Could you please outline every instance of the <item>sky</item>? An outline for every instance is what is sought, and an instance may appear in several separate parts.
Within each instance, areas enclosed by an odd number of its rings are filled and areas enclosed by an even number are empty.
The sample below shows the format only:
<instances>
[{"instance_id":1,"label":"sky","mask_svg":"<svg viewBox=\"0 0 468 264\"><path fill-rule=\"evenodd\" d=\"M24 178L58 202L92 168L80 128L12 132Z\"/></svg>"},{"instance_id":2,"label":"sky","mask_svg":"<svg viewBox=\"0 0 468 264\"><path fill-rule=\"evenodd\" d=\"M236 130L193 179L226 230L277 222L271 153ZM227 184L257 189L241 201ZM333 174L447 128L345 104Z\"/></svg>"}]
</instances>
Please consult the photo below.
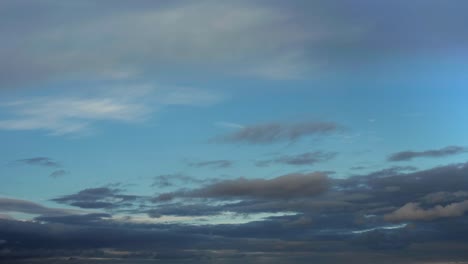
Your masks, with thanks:
<instances>
[{"instance_id":1,"label":"sky","mask_svg":"<svg viewBox=\"0 0 468 264\"><path fill-rule=\"evenodd\" d=\"M186 263L468 263L468 82L468 32L467 1L458 0L331 0L145 1L107 1L5 0L0 2L0 259L1 263Z\"/></svg>"}]
</instances>

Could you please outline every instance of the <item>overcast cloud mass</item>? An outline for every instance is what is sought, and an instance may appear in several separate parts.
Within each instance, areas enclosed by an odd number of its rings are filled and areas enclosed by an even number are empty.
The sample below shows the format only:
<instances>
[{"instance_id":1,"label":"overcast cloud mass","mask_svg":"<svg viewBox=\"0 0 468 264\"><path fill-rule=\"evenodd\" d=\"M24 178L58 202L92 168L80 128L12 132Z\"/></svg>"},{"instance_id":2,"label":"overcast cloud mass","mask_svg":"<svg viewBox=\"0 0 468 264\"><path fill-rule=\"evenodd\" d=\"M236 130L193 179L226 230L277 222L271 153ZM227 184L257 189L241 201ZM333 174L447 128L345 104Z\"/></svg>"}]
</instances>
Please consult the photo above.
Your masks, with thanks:
<instances>
[{"instance_id":1,"label":"overcast cloud mass","mask_svg":"<svg viewBox=\"0 0 468 264\"><path fill-rule=\"evenodd\" d=\"M24 264L73 263L79 264L208 263L408 263L468 263L468 80L466 76L468 69L468 1L458 0L343 0L291 1L243 0L107 1L3 0L0 9L0 263Z\"/></svg>"}]
</instances>

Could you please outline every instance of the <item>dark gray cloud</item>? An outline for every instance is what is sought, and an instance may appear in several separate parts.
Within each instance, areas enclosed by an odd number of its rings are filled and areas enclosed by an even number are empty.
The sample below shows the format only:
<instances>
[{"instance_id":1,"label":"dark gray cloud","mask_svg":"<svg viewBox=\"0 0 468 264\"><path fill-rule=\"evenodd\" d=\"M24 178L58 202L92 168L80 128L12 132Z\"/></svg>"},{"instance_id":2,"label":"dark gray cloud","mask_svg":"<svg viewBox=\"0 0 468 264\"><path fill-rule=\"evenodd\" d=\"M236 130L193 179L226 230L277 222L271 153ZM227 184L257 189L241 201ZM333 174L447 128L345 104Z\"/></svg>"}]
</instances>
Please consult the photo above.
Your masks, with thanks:
<instances>
[{"instance_id":1,"label":"dark gray cloud","mask_svg":"<svg viewBox=\"0 0 468 264\"><path fill-rule=\"evenodd\" d=\"M464 199L468 198L468 192L466 191L447 192L443 191L439 191L439 192L430 193L421 198L421 201L427 204L434 205L432 204L447 203L459 202Z\"/></svg>"},{"instance_id":2,"label":"dark gray cloud","mask_svg":"<svg viewBox=\"0 0 468 264\"><path fill-rule=\"evenodd\" d=\"M66 175L67 174L69 173L65 170L61 169L60 170L56 170L52 172L49 176L50 177L54 178L58 178Z\"/></svg>"},{"instance_id":3,"label":"dark gray cloud","mask_svg":"<svg viewBox=\"0 0 468 264\"><path fill-rule=\"evenodd\" d=\"M72 225L96 225L98 221L99 222L103 221L103 218L107 218L111 217L111 215L106 213L93 213L89 214L83 214L79 215L75 214L71 215L53 216L39 216L35 218L33 218L37 221L52 223L58 223Z\"/></svg>"},{"instance_id":4,"label":"dark gray cloud","mask_svg":"<svg viewBox=\"0 0 468 264\"><path fill-rule=\"evenodd\" d=\"M255 166L267 166L273 164L281 164L301 166L304 165L313 165L317 163L324 162L332 159L336 157L338 153L334 152L327 152L318 151L314 152L308 152L300 154L294 155L287 155L279 157L274 159L257 161Z\"/></svg>"},{"instance_id":5,"label":"dark gray cloud","mask_svg":"<svg viewBox=\"0 0 468 264\"><path fill-rule=\"evenodd\" d=\"M424 220L433 220L438 218L455 217L459 217L464 215L468 210L468 200L456 203L452 203L445 206L438 205L434 207L426 209L422 208L418 203L408 203L391 213L385 215L385 219L389 221L406 221L417 220L415 221Z\"/></svg>"},{"instance_id":6,"label":"dark gray cloud","mask_svg":"<svg viewBox=\"0 0 468 264\"><path fill-rule=\"evenodd\" d=\"M196 167L203 167L222 168L227 168L232 166L233 162L229 160L214 160L210 161L208 161L189 163L189 166Z\"/></svg>"},{"instance_id":7,"label":"dark gray cloud","mask_svg":"<svg viewBox=\"0 0 468 264\"><path fill-rule=\"evenodd\" d=\"M90 188L79 191L78 193L67 195L52 199L51 200L59 203L66 204L82 208L100 208L109 209L121 207L132 206L132 202L134 202L142 197L139 196L122 194L120 189L115 189L107 187L101 187L97 188Z\"/></svg>"},{"instance_id":8,"label":"dark gray cloud","mask_svg":"<svg viewBox=\"0 0 468 264\"><path fill-rule=\"evenodd\" d=\"M190 192L189 196L200 197L232 198L241 197L263 198L276 199L285 199L299 197L310 197L325 192L329 186L329 181L327 175L320 173L307 173L303 174L297 173L295 174L290 174L271 179L249 179L241 178L233 180L226 180L215 183Z\"/></svg>"},{"instance_id":9,"label":"dark gray cloud","mask_svg":"<svg viewBox=\"0 0 468 264\"><path fill-rule=\"evenodd\" d=\"M215 140L222 142L257 144L265 144L285 141L290 142L298 140L304 137L320 135L324 135L336 132L342 129L338 124L330 122L309 122L287 123L269 123L246 126L233 133L219 137Z\"/></svg>"},{"instance_id":10,"label":"dark gray cloud","mask_svg":"<svg viewBox=\"0 0 468 264\"><path fill-rule=\"evenodd\" d=\"M5 198L0 198L0 212L17 212L30 214L47 215L64 215L69 214L72 212L71 210L51 208L29 201L17 199Z\"/></svg>"},{"instance_id":11,"label":"dark gray cloud","mask_svg":"<svg viewBox=\"0 0 468 264\"><path fill-rule=\"evenodd\" d=\"M60 167L61 165L57 162L50 158L46 157L36 157L32 158L16 160L15 163L20 164L37 166L52 167Z\"/></svg>"},{"instance_id":12,"label":"dark gray cloud","mask_svg":"<svg viewBox=\"0 0 468 264\"><path fill-rule=\"evenodd\" d=\"M358 251L367 256L358 259L362 261L376 261L384 256L394 256L395 249L417 258L462 260L466 257L460 248L452 247L450 243L465 243L468 239L468 216L464 215L468 208L464 191L468 186L468 164L453 164L415 172L413 168L395 167L345 179L330 179L319 173L285 175L268 180L254 179L223 180L190 190L184 190L168 194L179 199L175 202L171 201L134 208L132 212L158 218L165 216L208 217L224 212L230 212L250 218L252 213L293 211L298 214L277 216L244 224L216 225L158 224L118 221L109 213L98 213L75 215L41 215L35 218L42 224L0 220L0 239L5 240L4 246L11 250L8 256L16 252L17 256L39 252L39 248L52 256L70 256L72 250L80 250L91 256L110 256L100 251L109 248L133 253L125 257L132 263L132 257L148 258L162 260L181 253L186 260L203 262L208 258L205 251L218 252L230 251L238 257L251 254L261 255L273 262L284 256L307 253L312 255L300 255L309 261L317 254L332 256L353 252L355 257ZM110 188L85 189L75 195L87 197L80 200L104 200L100 197L112 197L121 193ZM188 249L197 254L188 256L183 254ZM378 257L370 258L365 254L378 253ZM284 257L284 263L289 263L292 259ZM221 256L209 255L219 261ZM444 246L435 246L443 240ZM336 259L330 258L330 263L335 263ZM399 187L390 190L388 186ZM225 198L235 198L229 202ZM426 200L436 203L430 205ZM432 243L434 247L426 248Z\"/></svg>"},{"instance_id":13,"label":"dark gray cloud","mask_svg":"<svg viewBox=\"0 0 468 264\"><path fill-rule=\"evenodd\" d=\"M390 161L406 161L414 159L414 158L429 157L433 158L442 157L464 153L468 151L468 149L464 147L458 146L448 146L443 148L434 150L416 151L404 151L395 153L390 155L388 159Z\"/></svg>"}]
</instances>

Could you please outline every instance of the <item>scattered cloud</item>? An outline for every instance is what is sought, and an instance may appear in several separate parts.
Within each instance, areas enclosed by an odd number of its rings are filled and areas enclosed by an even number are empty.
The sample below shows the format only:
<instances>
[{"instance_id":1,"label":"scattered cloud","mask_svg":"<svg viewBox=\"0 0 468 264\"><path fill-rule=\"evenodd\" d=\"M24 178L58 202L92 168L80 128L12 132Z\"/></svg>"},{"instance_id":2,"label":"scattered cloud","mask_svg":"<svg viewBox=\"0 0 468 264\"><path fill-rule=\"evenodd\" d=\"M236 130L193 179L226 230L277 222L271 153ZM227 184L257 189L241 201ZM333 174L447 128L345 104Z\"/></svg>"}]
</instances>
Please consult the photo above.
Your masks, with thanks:
<instances>
[{"instance_id":1,"label":"scattered cloud","mask_svg":"<svg viewBox=\"0 0 468 264\"><path fill-rule=\"evenodd\" d=\"M448 146L443 148L434 150L416 151L404 151L395 153L391 155L388 159L390 161L406 161L414 159L412 158L431 157L433 158L449 156L464 153L468 151L468 149L467 148L459 146Z\"/></svg>"},{"instance_id":2,"label":"scattered cloud","mask_svg":"<svg viewBox=\"0 0 468 264\"><path fill-rule=\"evenodd\" d=\"M258 166L267 166L273 164L281 164L301 166L306 165L313 165L321 162L325 162L334 158L338 154L335 152L327 152L318 151L314 152L308 152L300 154L294 155L287 155L279 157L274 159L257 161L255 164Z\"/></svg>"},{"instance_id":3,"label":"scattered cloud","mask_svg":"<svg viewBox=\"0 0 468 264\"><path fill-rule=\"evenodd\" d=\"M269 123L246 126L233 133L218 137L214 140L220 142L258 144L266 144L280 142L284 141L291 142L298 140L304 137L322 135L338 132L341 129L339 125L331 122L299 122L297 123Z\"/></svg>"}]
</instances>

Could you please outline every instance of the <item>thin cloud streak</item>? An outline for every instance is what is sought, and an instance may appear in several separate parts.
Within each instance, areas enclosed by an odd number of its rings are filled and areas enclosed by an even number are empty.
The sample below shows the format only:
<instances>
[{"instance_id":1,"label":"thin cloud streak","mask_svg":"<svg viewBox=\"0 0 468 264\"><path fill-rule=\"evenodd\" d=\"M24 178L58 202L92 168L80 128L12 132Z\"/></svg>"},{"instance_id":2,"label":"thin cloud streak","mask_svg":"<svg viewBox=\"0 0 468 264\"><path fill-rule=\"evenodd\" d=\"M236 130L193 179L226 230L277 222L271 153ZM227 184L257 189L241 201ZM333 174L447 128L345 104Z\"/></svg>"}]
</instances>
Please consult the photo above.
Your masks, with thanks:
<instances>
[{"instance_id":1,"label":"thin cloud streak","mask_svg":"<svg viewBox=\"0 0 468 264\"><path fill-rule=\"evenodd\" d=\"M411 160L415 158L425 158L423 157L435 158L448 156L466 153L468 150L466 147L456 146L448 146L440 149L420 151L404 151L395 153L389 156L388 160L391 161L407 161Z\"/></svg>"},{"instance_id":2,"label":"thin cloud streak","mask_svg":"<svg viewBox=\"0 0 468 264\"><path fill-rule=\"evenodd\" d=\"M339 154L335 152L327 152L317 151L315 152L308 152L300 154L294 155L287 155L279 157L274 159L257 161L255 164L260 167L267 166L273 164L281 164L297 166L312 165L319 163L328 161L336 157Z\"/></svg>"},{"instance_id":3,"label":"thin cloud streak","mask_svg":"<svg viewBox=\"0 0 468 264\"><path fill-rule=\"evenodd\" d=\"M293 142L305 137L324 135L338 132L343 129L338 124L330 122L308 122L286 123L281 123L278 122L274 123L268 123L251 125L237 130L236 132L221 136L213 140L216 142L235 143L258 144L268 144L280 142Z\"/></svg>"},{"instance_id":4,"label":"thin cloud streak","mask_svg":"<svg viewBox=\"0 0 468 264\"><path fill-rule=\"evenodd\" d=\"M33 158L32 158L16 160L14 163L19 164L29 165L36 166L50 167L54 167L56 168L61 167L60 163L57 162L50 158L46 157L35 157Z\"/></svg>"}]
</instances>

